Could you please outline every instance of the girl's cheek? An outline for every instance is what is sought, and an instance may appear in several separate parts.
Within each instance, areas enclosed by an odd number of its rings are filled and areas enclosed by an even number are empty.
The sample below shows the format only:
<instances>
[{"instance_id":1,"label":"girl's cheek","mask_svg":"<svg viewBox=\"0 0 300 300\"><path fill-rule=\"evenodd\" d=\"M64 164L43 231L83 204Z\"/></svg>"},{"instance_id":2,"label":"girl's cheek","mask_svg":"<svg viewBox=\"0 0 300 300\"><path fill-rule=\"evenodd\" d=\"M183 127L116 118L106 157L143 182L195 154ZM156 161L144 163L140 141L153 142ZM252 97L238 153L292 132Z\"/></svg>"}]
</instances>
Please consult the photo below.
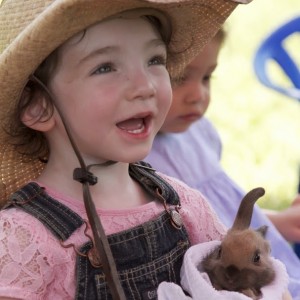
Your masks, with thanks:
<instances>
[{"instance_id":1,"label":"girl's cheek","mask_svg":"<svg viewBox=\"0 0 300 300\"><path fill-rule=\"evenodd\" d=\"M171 91L167 91L165 94L164 99L163 103L164 101L164 107L165 117L169 111L171 107L172 101L172 90L169 90Z\"/></svg>"},{"instance_id":2,"label":"girl's cheek","mask_svg":"<svg viewBox=\"0 0 300 300\"><path fill-rule=\"evenodd\" d=\"M159 82L158 84L163 87L165 95L165 97L168 101L169 102L173 101L172 100L172 87L170 79L169 74L167 73L164 78L164 79Z\"/></svg>"}]
</instances>

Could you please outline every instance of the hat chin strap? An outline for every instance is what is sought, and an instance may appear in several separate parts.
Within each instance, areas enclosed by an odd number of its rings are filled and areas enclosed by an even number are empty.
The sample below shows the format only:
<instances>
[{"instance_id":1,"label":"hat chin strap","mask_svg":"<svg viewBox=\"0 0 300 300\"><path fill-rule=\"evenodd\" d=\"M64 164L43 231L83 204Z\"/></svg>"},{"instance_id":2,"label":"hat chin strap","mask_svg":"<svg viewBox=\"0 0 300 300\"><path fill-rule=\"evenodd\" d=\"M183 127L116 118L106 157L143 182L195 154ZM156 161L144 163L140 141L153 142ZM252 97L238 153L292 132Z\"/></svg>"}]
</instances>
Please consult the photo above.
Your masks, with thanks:
<instances>
[{"instance_id":1,"label":"hat chin strap","mask_svg":"<svg viewBox=\"0 0 300 300\"><path fill-rule=\"evenodd\" d=\"M88 170L94 166L108 166L117 162L113 161L107 161L101 164L94 164L86 166L86 165L74 140L60 110L55 103L54 98L52 94L44 83L34 75L30 75L29 80L30 80L38 84L46 93L57 110L60 116L73 149L79 161L81 168L75 168L73 174L73 179L82 183L84 203L88 218L93 234L94 239L93 244L92 255L96 255L96 260L101 262L107 281L111 293L114 300L127 300L120 282L115 263L107 238L100 220L97 214L95 206L90 192L89 185L95 185L98 181L96 176Z\"/></svg>"}]
</instances>

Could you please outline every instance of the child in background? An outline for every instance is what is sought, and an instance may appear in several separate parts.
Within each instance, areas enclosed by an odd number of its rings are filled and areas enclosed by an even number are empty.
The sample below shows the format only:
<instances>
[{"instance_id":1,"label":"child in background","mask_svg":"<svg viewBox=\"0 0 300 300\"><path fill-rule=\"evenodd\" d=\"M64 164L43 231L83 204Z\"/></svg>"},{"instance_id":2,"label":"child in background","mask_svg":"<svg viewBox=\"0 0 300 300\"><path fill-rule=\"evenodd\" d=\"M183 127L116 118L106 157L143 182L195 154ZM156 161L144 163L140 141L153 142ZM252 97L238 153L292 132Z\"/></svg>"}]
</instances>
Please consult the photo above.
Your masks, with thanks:
<instances>
[{"instance_id":1,"label":"child in background","mask_svg":"<svg viewBox=\"0 0 300 300\"><path fill-rule=\"evenodd\" d=\"M227 227L231 226L241 200L245 193L228 176L222 168L220 163L221 151L221 140L216 130L210 121L204 115L209 105L211 92L210 85L211 77L217 65L218 55L226 33L221 29L215 37L191 63L187 66L182 79L173 87L173 100L170 110L162 127L155 139L151 152L145 160L160 172L176 177L204 194L223 222ZM282 261L286 266L290 279L289 288L295 299L300 299L300 262L292 249L259 207L255 206L251 226L257 228L265 224L269 226L267 237L271 244L272 255Z\"/></svg>"},{"instance_id":2,"label":"child in background","mask_svg":"<svg viewBox=\"0 0 300 300\"><path fill-rule=\"evenodd\" d=\"M146 156L170 106L172 89L169 76L176 77L216 32L236 6L238 1L218 0L191 0L187 1L145 0L91 1L73 0L5 0L0 3L0 107L0 138L1 202L9 200L0 214L0 299L154 299L159 282L166 281L178 283L183 255L191 244L220 239L225 234L225 229L200 193L169 177L157 174L146 164L137 162Z\"/></svg>"}]
</instances>

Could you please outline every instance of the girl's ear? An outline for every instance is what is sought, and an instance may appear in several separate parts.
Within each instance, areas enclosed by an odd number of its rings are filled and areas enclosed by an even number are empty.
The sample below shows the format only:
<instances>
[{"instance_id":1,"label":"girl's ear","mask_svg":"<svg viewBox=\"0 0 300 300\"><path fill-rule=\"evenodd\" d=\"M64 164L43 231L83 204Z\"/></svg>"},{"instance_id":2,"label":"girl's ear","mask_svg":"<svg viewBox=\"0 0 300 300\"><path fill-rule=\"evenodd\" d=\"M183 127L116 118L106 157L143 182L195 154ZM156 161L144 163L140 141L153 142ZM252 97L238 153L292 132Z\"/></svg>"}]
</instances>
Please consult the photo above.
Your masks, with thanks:
<instances>
[{"instance_id":1,"label":"girl's ear","mask_svg":"<svg viewBox=\"0 0 300 300\"><path fill-rule=\"evenodd\" d=\"M25 108L23 113L21 116L21 120L24 125L32 129L37 131L46 132L50 130L54 127L55 123L55 119L52 114L49 110L49 104L47 107L47 100L42 92L38 90L32 91L29 87L25 87L22 93L21 97L30 101L29 105Z\"/></svg>"}]
</instances>

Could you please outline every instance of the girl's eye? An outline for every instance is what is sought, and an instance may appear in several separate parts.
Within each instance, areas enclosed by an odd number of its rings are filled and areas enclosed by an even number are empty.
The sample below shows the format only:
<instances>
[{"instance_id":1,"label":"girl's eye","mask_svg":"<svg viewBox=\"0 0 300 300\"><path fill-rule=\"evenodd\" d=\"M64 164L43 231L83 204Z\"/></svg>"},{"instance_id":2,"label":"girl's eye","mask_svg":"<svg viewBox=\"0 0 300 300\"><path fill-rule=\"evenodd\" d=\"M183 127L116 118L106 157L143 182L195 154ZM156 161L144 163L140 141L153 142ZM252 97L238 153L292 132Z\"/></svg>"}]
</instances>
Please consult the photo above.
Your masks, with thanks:
<instances>
[{"instance_id":1,"label":"girl's eye","mask_svg":"<svg viewBox=\"0 0 300 300\"><path fill-rule=\"evenodd\" d=\"M106 63L101 65L91 74L103 74L111 72L114 70L112 64L108 63Z\"/></svg>"},{"instance_id":2,"label":"girl's eye","mask_svg":"<svg viewBox=\"0 0 300 300\"><path fill-rule=\"evenodd\" d=\"M203 80L207 82L209 82L212 76L211 74L209 75L204 76Z\"/></svg>"},{"instance_id":3,"label":"girl's eye","mask_svg":"<svg viewBox=\"0 0 300 300\"><path fill-rule=\"evenodd\" d=\"M174 86L177 87L175 86L180 86L184 84L186 80L186 77L182 76L180 77L179 77L174 80L173 81Z\"/></svg>"},{"instance_id":4,"label":"girl's eye","mask_svg":"<svg viewBox=\"0 0 300 300\"><path fill-rule=\"evenodd\" d=\"M162 56L155 56L151 59L150 60L148 64L151 65L166 65L166 57Z\"/></svg>"},{"instance_id":5,"label":"girl's eye","mask_svg":"<svg viewBox=\"0 0 300 300\"><path fill-rule=\"evenodd\" d=\"M213 71L203 77L203 81L208 82L208 83L211 82L211 81L214 77L214 69Z\"/></svg>"},{"instance_id":6,"label":"girl's eye","mask_svg":"<svg viewBox=\"0 0 300 300\"><path fill-rule=\"evenodd\" d=\"M187 82L189 78L189 75L185 73L179 76L180 77L174 78L172 79L172 83L173 87L177 87L181 86L185 84L185 82Z\"/></svg>"}]
</instances>

